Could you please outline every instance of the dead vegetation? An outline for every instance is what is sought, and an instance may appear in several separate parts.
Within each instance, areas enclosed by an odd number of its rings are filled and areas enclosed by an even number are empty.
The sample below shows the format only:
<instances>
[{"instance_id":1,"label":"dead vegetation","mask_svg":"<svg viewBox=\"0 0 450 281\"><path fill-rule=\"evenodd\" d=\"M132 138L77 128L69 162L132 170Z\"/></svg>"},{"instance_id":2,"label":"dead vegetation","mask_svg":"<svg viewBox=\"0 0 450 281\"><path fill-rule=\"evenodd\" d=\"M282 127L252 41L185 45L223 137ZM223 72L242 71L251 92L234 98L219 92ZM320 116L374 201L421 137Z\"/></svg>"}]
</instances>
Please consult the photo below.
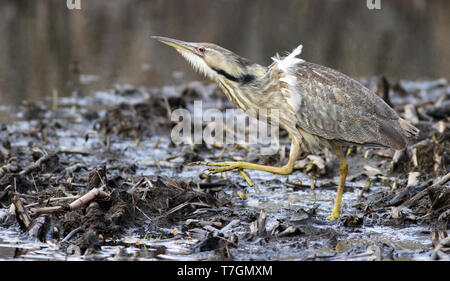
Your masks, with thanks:
<instances>
[{"instance_id":1,"label":"dead vegetation","mask_svg":"<svg viewBox=\"0 0 450 281\"><path fill-rule=\"evenodd\" d=\"M158 138L154 143L142 147L145 140L156 137L167 137L174 124L170 120L171 112L178 108L186 108L194 99L219 100L223 109L232 106L212 87L193 83L168 95L131 88L118 88L110 95L124 97L141 97L138 102L112 104L105 110L82 108L75 112L63 104L53 110L31 102L25 102L21 112L22 124L0 124L0 227L19 230L25 237L56 245L67 255L86 255L100 250L105 245L128 247L132 246L119 240L131 229L136 236L181 239L194 238L198 240L190 249L190 253L202 259L326 259L375 260L396 258L397 247L385 244L377 244L341 251L343 241L354 228L377 225L407 227L414 224L429 226L433 247L430 251L430 259L449 259L448 226L450 213L449 178L450 153L449 132L449 84L430 81L427 89L422 83L417 88L404 86L399 82L392 86L387 78L377 79L379 87L378 94L421 130L420 136L404 151L378 150L349 147L346 153L351 164L350 181L366 181L365 186L355 187L361 189L359 201L349 203L351 210L336 223L328 223L314 209L288 209L276 215L255 211L245 206L245 181L240 177L221 178L217 176L204 178L180 176L187 163L210 159L232 158L267 164L281 165L288 154L288 135L281 133L282 140L279 151L271 156L261 156L255 148L201 145L177 147L170 143L163 147ZM294 190L335 189L336 159L327 152L317 155L305 155L297 161L295 168L312 179L309 183L302 183L294 179L269 176L263 181L256 181L257 186L284 185ZM167 253L164 247L155 247L151 252L138 245L133 245L141 248L138 257L156 258ZM135 154L145 153L149 156L144 165L126 157L129 149ZM278 249L295 249L295 256L277 256ZM158 157L157 150L171 151L165 158ZM115 258L131 258L128 254L119 251ZM248 247L252 247L252 255L246 255ZM436 98L424 99L423 94ZM382 190L372 186L386 186Z\"/></svg>"}]
</instances>

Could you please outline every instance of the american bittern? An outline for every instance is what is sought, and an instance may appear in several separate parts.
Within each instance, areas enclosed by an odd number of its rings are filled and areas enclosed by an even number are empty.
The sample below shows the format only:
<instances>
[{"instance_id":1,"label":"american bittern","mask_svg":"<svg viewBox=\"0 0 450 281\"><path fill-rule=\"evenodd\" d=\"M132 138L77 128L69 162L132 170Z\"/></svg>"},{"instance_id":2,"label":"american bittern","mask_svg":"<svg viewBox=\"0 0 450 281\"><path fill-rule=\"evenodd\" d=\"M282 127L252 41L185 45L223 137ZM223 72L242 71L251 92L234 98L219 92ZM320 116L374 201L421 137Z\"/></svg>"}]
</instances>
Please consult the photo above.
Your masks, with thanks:
<instances>
[{"instance_id":1,"label":"american bittern","mask_svg":"<svg viewBox=\"0 0 450 281\"><path fill-rule=\"evenodd\" d=\"M251 110L268 112L273 109L278 110L280 116L278 121L281 127L288 131L292 138L288 163L281 167L275 167L242 162L201 163L210 166L217 166L209 169L212 173L234 170L253 169L279 174L291 174L300 150L313 151L328 147L339 158L340 178L332 214L327 218L333 220L339 217L341 203L348 167L342 148L345 145L355 145L377 147L388 147L399 150L407 147L407 137L418 135L418 129L403 119L379 97L357 81L335 70L299 59L297 56L301 53L302 45L298 46L294 51L282 59L278 56L272 57L273 63L267 67L259 65L237 55L230 51L211 43L191 43L163 37L153 36L158 40L175 48L195 69L216 82L231 101L243 111Z\"/></svg>"}]
</instances>

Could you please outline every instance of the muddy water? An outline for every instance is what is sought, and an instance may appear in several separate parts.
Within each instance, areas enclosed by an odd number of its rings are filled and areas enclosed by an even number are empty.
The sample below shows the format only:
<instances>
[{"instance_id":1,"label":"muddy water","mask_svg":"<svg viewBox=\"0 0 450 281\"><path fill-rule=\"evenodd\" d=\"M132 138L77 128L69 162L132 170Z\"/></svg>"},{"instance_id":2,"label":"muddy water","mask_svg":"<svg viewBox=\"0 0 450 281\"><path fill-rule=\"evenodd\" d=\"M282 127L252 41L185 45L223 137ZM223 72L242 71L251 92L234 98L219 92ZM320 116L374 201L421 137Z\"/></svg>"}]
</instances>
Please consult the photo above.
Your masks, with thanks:
<instances>
[{"instance_id":1,"label":"muddy water","mask_svg":"<svg viewBox=\"0 0 450 281\"><path fill-rule=\"evenodd\" d=\"M368 177L360 176L348 182L343 198L342 217L364 217L364 223L353 227L345 225L342 220L333 222L325 220L333 206L338 178L337 174L328 178L317 177L298 170L288 176L280 176L258 171L248 171L248 175L258 186L249 188L237 172L226 172L227 179L236 185L223 186L223 192L231 198L232 206L228 209L235 213L232 218L238 221L232 232L240 237L238 248L231 248L234 258L240 260L293 260L316 259L339 260L367 260L380 259L377 250L383 252L381 259L395 259L428 260L432 251L431 238L432 227L421 223L398 224L390 223L389 217L369 223L368 217L357 206L378 193L392 191L392 182L380 180L380 176L373 178L369 189L364 189ZM171 238L151 236L141 230L152 223L146 221L143 226L130 228L122 235L113 239L106 238L99 251L81 255L73 247L70 256L58 241L42 242L24 235L18 226L0 229L0 260L119 260L123 259L146 260L199 260L215 258L212 251L192 252L194 245L205 238L203 234L183 229L183 223L176 223L163 231L170 232L176 231L179 235ZM109 156L85 155L81 159L88 168L107 163L110 175L124 174L120 167L137 167L135 175L152 178L159 175L171 178L180 178L187 182L198 182L200 173L205 167L183 166L181 170L157 164L167 160L174 165L184 164L181 154L190 150L189 146L174 146L170 144L168 133L142 137L138 143L132 138L114 139L105 155L117 154L119 158L112 161ZM89 109L98 112L98 119L104 117L107 109L120 104L138 104L148 99L150 91L145 90L131 95L120 95L113 91L103 91L84 98L60 98L56 113L47 110L45 120L54 119L70 123L70 131L64 128L56 129L54 139L45 145L47 149L71 149L77 151L105 150L99 144L101 138L93 137L86 138L86 134L93 130L92 122L87 122L83 116ZM279 223L288 225L294 223L303 234L269 239L246 239L250 225L243 219L250 211L257 215L263 209L267 214L267 230ZM377 157L364 157L367 151L363 149L359 152L348 155L350 166L349 178L359 174L364 170L363 165L380 168L382 174L388 174L386 159ZM412 102L422 101L427 93L436 97L449 90L445 80L438 80L440 93L430 84L407 82L405 88L419 93ZM35 126L36 120L23 120L23 110L7 125L10 133L26 131ZM10 145L14 148L27 147L33 138L28 136L17 139ZM214 161L213 155L218 156L222 149L214 149L198 153L207 161ZM163 96L179 95L184 86L164 89ZM245 149L226 152L227 157L246 157ZM391 100L398 104L406 99L394 94ZM222 180L221 175L213 175L211 181ZM244 200L236 194L244 190L246 195ZM215 103L204 102L204 107L213 107ZM280 144L287 145L290 141L285 137ZM303 187L291 186L291 182L301 183ZM49 99L43 103L50 107L53 100ZM312 180L315 188L310 188ZM4 113L10 108L3 108Z\"/></svg>"},{"instance_id":2,"label":"muddy water","mask_svg":"<svg viewBox=\"0 0 450 281\"><path fill-rule=\"evenodd\" d=\"M131 228L120 242L127 246L102 246L101 251L89 256L66 255L57 245L50 243L44 243L22 239L18 231L0 229L0 260L118 260L123 259L121 249L126 252L126 257L135 260L195 260L209 258L203 253L192 254L190 249L199 239L148 239L134 233ZM396 252L396 259L419 260L429 260L431 247L430 233L432 228L416 225L411 225L407 227L371 226L365 226L355 229L324 223L313 225L318 228L331 228L347 237L338 242L335 253L330 254L329 260L371 260L372 256L360 256L348 254L353 249L361 249L380 243L393 246ZM331 210L336 190L331 189L301 190L295 191L281 184L268 186L259 184L260 192L253 189L248 189L246 202L235 197L235 203L255 210L265 210L268 214L267 224L269 228L275 220L288 216L289 212L303 208L307 210L317 207L317 215L323 219ZM327 247L327 241L316 240L309 250L298 249L297 251L288 245L278 244L275 248L265 247L263 251L259 245L246 244L239 254L234 258L247 260L251 259L264 260L268 259L277 260L299 260L304 259ZM356 203L361 190L357 188L349 188L345 193L343 199L343 216L353 212L349 206ZM143 250L152 252L162 246L166 247L164 253L154 257L142 255ZM249 173L253 180L274 181L274 177L266 174L257 175ZM294 175L294 177L304 179L307 183L307 178L300 174ZM154 174L156 169L146 169L147 174ZM185 173L190 176L195 174L199 171L190 171ZM373 192L387 187L377 187L372 189ZM238 177L233 177L240 181Z\"/></svg>"}]
</instances>

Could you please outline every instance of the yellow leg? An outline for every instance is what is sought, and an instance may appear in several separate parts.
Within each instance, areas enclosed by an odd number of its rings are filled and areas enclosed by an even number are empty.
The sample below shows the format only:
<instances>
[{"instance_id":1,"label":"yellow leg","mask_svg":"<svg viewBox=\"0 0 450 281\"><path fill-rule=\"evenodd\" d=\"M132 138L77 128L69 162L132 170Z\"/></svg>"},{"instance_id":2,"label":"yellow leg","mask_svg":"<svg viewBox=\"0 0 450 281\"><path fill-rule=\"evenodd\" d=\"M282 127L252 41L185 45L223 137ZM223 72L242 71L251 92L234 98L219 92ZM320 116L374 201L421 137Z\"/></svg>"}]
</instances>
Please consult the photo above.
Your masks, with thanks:
<instances>
[{"instance_id":1,"label":"yellow leg","mask_svg":"<svg viewBox=\"0 0 450 281\"><path fill-rule=\"evenodd\" d=\"M345 184L346 177L348 172L348 164L343 153L341 148L339 147L333 147L333 152L338 156L339 160L340 174L340 178L335 201L332 213L331 215L326 218L329 220L334 220L340 217L340 212L341 202Z\"/></svg>"},{"instance_id":2,"label":"yellow leg","mask_svg":"<svg viewBox=\"0 0 450 281\"><path fill-rule=\"evenodd\" d=\"M246 169L266 171L267 172L286 175L291 173L293 169L295 161L299 154L299 146L297 142L293 138L291 145L289 159L287 164L281 167L268 166L250 163L248 162L202 162L198 163L199 165L214 166L219 166L216 168L209 168L210 173L213 174L233 170L241 170Z\"/></svg>"}]
</instances>

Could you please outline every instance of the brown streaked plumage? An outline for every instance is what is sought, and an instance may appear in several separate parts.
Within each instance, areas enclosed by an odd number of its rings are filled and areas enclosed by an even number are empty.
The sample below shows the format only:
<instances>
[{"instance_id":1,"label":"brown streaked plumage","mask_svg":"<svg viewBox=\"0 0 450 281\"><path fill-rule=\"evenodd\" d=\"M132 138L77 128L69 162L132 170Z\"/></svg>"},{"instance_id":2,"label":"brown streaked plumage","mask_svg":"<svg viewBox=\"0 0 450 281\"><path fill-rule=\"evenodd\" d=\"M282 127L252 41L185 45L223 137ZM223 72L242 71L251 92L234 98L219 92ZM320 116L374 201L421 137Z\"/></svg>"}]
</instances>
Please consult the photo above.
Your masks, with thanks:
<instances>
[{"instance_id":1,"label":"brown streaked plumage","mask_svg":"<svg viewBox=\"0 0 450 281\"><path fill-rule=\"evenodd\" d=\"M354 144L372 146L390 147L396 149L403 149L407 143L407 138L415 135L415 128L399 118L398 114L379 97L355 80L339 72L329 68L308 62L297 65L296 76L299 81L297 89L302 98L301 110L299 111L298 126L305 131L323 138L340 142L346 144ZM317 122L317 112L322 113L321 122Z\"/></svg>"},{"instance_id":2,"label":"brown streaked plumage","mask_svg":"<svg viewBox=\"0 0 450 281\"><path fill-rule=\"evenodd\" d=\"M244 169L260 170L280 174L288 174L292 172L295 161L301 150L314 151L326 147L335 153L340 161L340 179L333 212L327 219L335 219L339 217L341 200L348 168L341 146L351 144L398 149L407 147L408 138L418 135L418 130L402 118L380 98L357 81L335 70L305 61L296 57L301 53L301 44L292 53L282 59L278 56L272 58L274 62L267 67L251 62L219 46L209 43L191 43L168 38L154 36L160 41L173 47L190 62L195 69L211 79L215 80L228 98L239 108L245 111L252 110L260 114L274 109L279 110L280 116L276 122L293 136L288 164L281 167L273 167L244 162L200 163L200 164L217 167L208 169L213 173L235 170L239 170L242 174Z\"/></svg>"}]
</instances>

